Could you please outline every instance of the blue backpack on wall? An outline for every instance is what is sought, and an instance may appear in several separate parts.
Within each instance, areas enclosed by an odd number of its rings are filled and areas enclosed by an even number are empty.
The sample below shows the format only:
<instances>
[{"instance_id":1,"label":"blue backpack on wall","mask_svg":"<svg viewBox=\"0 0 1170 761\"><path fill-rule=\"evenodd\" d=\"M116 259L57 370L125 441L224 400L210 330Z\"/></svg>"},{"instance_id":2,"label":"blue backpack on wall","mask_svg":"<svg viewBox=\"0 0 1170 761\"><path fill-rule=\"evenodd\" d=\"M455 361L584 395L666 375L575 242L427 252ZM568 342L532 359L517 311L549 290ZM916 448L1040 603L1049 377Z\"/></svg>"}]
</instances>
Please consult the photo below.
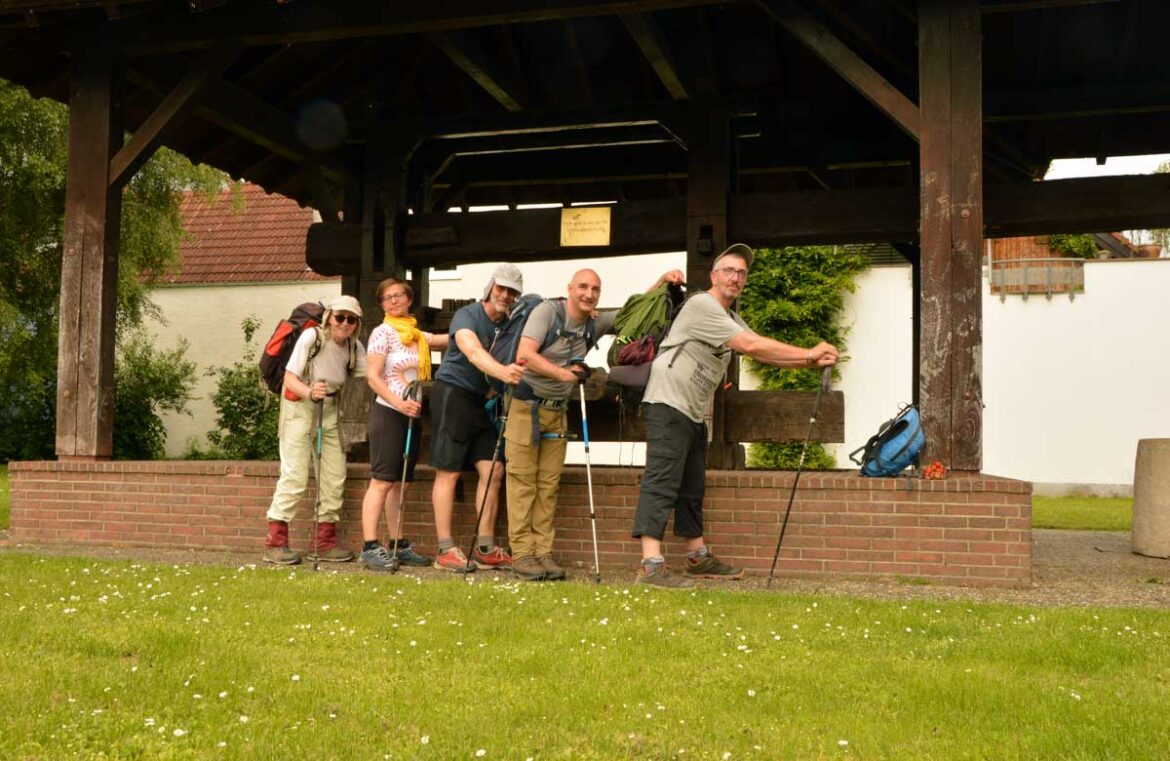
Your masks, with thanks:
<instances>
[{"instance_id":1,"label":"blue backpack on wall","mask_svg":"<svg viewBox=\"0 0 1170 761\"><path fill-rule=\"evenodd\" d=\"M894 418L882 424L877 434L870 438L866 444L849 455L851 460L861 466L860 475L872 477L895 477L916 460L926 441L918 410L912 405L908 405Z\"/></svg>"}]
</instances>

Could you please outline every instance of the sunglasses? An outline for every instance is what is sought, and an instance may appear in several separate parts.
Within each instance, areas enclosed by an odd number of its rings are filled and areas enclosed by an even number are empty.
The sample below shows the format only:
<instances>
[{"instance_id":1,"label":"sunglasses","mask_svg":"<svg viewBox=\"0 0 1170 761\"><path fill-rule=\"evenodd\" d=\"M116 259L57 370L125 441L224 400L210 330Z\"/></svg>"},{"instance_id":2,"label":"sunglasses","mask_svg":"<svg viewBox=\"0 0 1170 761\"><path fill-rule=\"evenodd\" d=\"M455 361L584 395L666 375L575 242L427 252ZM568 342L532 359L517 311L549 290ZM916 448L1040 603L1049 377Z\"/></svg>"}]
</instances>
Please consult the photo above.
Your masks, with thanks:
<instances>
[{"instance_id":1,"label":"sunglasses","mask_svg":"<svg viewBox=\"0 0 1170 761\"><path fill-rule=\"evenodd\" d=\"M355 315L349 315L335 314L334 317L335 321L339 324L348 324L355 325L359 322L359 318Z\"/></svg>"}]
</instances>

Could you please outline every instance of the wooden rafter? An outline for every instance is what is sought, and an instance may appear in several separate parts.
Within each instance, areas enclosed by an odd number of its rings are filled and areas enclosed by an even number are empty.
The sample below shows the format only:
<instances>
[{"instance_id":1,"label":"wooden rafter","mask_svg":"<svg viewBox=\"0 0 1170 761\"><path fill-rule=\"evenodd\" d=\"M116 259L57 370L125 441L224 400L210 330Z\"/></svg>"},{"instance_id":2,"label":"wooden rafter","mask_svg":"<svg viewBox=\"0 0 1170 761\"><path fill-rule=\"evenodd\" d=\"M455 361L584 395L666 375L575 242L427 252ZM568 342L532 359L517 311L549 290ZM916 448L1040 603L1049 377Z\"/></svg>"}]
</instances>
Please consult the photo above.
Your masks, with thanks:
<instances>
[{"instance_id":1,"label":"wooden rafter","mask_svg":"<svg viewBox=\"0 0 1170 761\"><path fill-rule=\"evenodd\" d=\"M919 136L919 107L877 72L828 30L803 10L795 0L756 0L757 4L770 16L851 84L870 102L893 119L905 132L916 140Z\"/></svg>"},{"instance_id":2,"label":"wooden rafter","mask_svg":"<svg viewBox=\"0 0 1170 761\"><path fill-rule=\"evenodd\" d=\"M447 56L453 64L463 71L489 95L511 112L518 112L524 109L515 86L504 84L502 73L466 40L457 41L452 35L445 32L432 32L427 35L427 39Z\"/></svg>"},{"instance_id":3,"label":"wooden rafter","mask_svg":"<svg viewBox=\"0 0 1170 761\"><path fill-rule=\"evenodd\" d=\"M198 96L238 58L244 49L236 40L227 40L217 45L194 64L111 160L110 182L115 188L124 185L149 158L166 137L167 132L182 122L196 105Z\"/></svg>"},{"instance_id":4,"label":"wooden rafter","mask_svg":"<svg viewBox=\"0 0 1170 761\"><path fill-rule=\"evenodd\" d=\"M680 78L666 42L651 17L645 14L622 14L621 20L668 93L674 100L687 100L689 95Z\"/></svg>"},{"instance_id":5,"label":"wooden rafter","mask_svg":"<svg viewBox=\"0 0 1170 761\"><path fill-rule=\"evenodd\" d=\"M201 117L280 156L299 162L311 157L320 163L324 172L332 179L344 179L351 171L341 160L333 156L314 156L298 137L291 116L247 91L217 76L214 82L208 84L205 95L195 107L196 113ZM163 96L171 90L157 69L144 70L129 66L126 77L134 84Z\"/></svg>"},{"instance_id":6,"label":"wooden rafter","mask_svg":"<svg viewBox=\"0 0 1170 761\"><path fill-rule=\"evenodd\" d=\"M328 7L299 3L250 5L244 9L231 6L201 14L176 13L169 25L156 16L127 23L125 39L133 41L126 48L130 55L172 51L209 46L228 28L245 43L254 46L451 31L509 24L542 22L584 17L608 16L720 3L726 0L513 0L488 4L472 0L454 0L440 3L332 4Z\"/></svg>"}]
</instances>

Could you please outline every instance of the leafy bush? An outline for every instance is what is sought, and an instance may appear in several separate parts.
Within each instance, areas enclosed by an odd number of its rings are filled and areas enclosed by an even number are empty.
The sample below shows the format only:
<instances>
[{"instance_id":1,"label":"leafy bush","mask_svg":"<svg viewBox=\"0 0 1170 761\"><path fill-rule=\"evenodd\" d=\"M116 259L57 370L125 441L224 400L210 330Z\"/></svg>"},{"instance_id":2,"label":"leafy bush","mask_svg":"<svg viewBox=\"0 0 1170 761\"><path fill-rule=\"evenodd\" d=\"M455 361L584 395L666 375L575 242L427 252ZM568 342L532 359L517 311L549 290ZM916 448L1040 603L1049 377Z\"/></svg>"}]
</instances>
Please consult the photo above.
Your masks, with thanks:
<instances>
[{"instance_id":1,"label":"leafy bush","mask_svg":"<svg viewBox=\"0 0 1170 761\"><path fill-rule=\"evenodd\" d=\"M175 350L159 351L152 346L149 337L137 332L120 344L115 366L113 447L115 459L159 459L165 455L166 431L159 413L164 410L178 413L187 412L186 404L191 398L196 365L186 359L187 342L183 340Z\"/></svg>"},{"instance_id":2,"label":"leafy bush","mask_svg":"<svg viewBox=\"0 0 1170 761\"><path fill-rule=\"evenodd\" d=\"M1099 247L1090 234L1054 234L1049 236L1049 247L1068 256L1083 259L1093 259L1097 258Z\"/></svg>"},{"instance_id":3,"label":"leafy bush","mask_svg":"<svg viewBox=\"0 0 1170 761\"><path fill-rule=\"evenodd\" d=\"M261 323L252 315L241 322L247 347L241 360L227 367L212 368L208 374L218 377L217 389L212 399L217 412L217 430L207 434L213 451L205 452L192 446L189 456L199 459L215 456L227 459L256 460L276 460L279 455L278 429L279 413L279 398L262 386L258 361L258 347L253 341L255 331Z\"/></svg>"},{"instance_id":4,"label":"leafy bush","mask_svg":"<svg viewBox=\"0 0 1170 761\"><path fill-rule=\"evenodd\" d=\"M845 292L855 291L855 276L868 266L868 259L861 253L834 246L806 246L775 249L757 248L749 282L739 300L739 311L745 322L761 335L799 346L812 346L823 340L833 344L844 353L845 329L838 322ZM749 360L749 368L761 378L761 388L767 390L815 390L819 385L822 371L782 369ZM799 461L802 442L752 444L748 453L748 467L772 469L795 469ZM804 466L809 469L828 469L835 466L834 460L820 444L810 444Z\"/></svg>"}]
</instances>

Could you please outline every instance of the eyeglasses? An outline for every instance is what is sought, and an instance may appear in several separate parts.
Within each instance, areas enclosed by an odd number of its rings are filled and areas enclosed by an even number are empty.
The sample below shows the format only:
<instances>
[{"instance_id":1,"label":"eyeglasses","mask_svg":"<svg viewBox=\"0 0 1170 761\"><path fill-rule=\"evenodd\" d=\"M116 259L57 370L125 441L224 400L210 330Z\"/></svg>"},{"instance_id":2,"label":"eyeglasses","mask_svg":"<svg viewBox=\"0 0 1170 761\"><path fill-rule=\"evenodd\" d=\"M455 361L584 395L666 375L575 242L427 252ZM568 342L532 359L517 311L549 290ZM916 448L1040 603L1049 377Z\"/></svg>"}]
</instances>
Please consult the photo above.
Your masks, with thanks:
<instances>
[{"instance_id":1,"label":"eyeglasses","mask_svg":"<svg viewBox=\"0 0 1170 761\"><path fill-rule=\"evenodd\" d=\"M717 270L719 272L724 276L728 278L737 277L740 279L746 279L748 275L748 271L745 269L739 269L731 267L723 267Z\"/></svg>"},{"instance_id":2,"label":"eyeglasses","mask_svg":"<svg viewBox=\"0 0 1170 761\"><path fill-rule=\"evenodd\" d=\"M394 292L385 294L382 298L382 301L394 301L406 299L408 298L406 293L402 292Z\"/></svg>"},{"instance_id":3,"label":"eyeglasses","mask_svg":"<svg viewBox=\"0 0 1170 761\"><path fill-rule=\"evenodd\" d=\"M350 315L334 314L334 318L337 324L347 324L356 325L359 321L360 318L355 315Z\"/></svg>"}]
</instances>

